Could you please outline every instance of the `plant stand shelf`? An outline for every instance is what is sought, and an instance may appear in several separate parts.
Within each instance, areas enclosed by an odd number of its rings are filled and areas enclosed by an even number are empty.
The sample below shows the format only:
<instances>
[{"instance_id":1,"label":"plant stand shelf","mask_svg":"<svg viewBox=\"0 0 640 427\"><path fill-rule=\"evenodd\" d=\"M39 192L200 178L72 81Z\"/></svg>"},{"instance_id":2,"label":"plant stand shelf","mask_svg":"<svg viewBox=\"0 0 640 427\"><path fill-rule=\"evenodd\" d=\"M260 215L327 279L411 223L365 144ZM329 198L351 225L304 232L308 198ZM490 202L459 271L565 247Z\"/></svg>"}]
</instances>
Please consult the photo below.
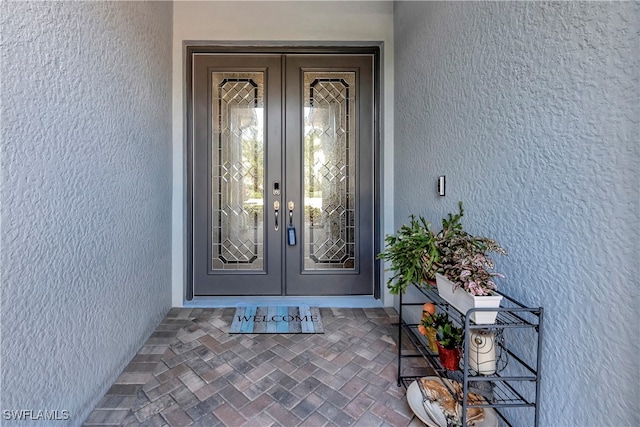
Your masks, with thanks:
<instances>
[{"instance_id":1,"label":"plant stand shelf","mask_svg":"<svg viewBox=\"0 0 640 427\"><path fill-rule=\"evenodd\" d=\"M458 312L439 296L435 288L430 289L420 286L415 286L419 291L420 301L405 302L403 295L399 294L399 309L397 369L397 384L406 388L414 381L425 376L424 369L408 366L411 359L420 358L428 363L429 375L458 381L462 384L464 397L460 402L462 409L462 424L466 426L466 408L471 407L493 408L501 420L508 426L529 425L539 426L540 367L543 318L543 307L534 308L528 307L502 293L503 299L500 308L484 309L471 309L465 314ZM436 305L438 311L447 313L451 320L459 326L464 328L465 342L459 369L455 371L448 371L441 366L438 355L432 352L425 337L417 331L418 324L405 321L410 315L413 306L413 314L420 317L422 304L427 301ZM494 334L493 342L496 348L496 358L497 372L490 375L481 375L471 369L468 340L471 331L479 329L486 330ZM473 311L499 311L495 324L476 325L471 319ZM483 401L469 401L466 394L470 391L483 396ZM528 408L525 414L515 408ZM514 425L514 418L519 421Z\"/></svg>"}]
</instances>

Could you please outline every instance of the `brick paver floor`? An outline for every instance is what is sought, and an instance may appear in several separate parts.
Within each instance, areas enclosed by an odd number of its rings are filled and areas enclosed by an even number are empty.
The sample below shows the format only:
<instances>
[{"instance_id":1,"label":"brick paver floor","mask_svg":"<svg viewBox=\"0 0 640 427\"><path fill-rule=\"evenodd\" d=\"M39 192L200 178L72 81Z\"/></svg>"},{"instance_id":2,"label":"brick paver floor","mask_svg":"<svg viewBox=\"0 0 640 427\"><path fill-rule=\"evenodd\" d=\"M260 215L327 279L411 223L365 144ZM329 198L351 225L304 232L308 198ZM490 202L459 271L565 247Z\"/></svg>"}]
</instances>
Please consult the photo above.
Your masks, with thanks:
<instances>
[{"instance_id":1,"label":"brick paver floor","mask_svg":"<svg viewBox=\"0 0 640 427\"><path fill-rule=\"evenodd\" d=\"M254 427L281 426L422 426L406 403L404 388L396 386L396 365L397 313L392 309L321 309L325 334L270 334L232 335L228 333L234 309L183 309L173 308L91 413L83 426L125 425L166 426L246 426Z\"/></svg>"}]
</instances>

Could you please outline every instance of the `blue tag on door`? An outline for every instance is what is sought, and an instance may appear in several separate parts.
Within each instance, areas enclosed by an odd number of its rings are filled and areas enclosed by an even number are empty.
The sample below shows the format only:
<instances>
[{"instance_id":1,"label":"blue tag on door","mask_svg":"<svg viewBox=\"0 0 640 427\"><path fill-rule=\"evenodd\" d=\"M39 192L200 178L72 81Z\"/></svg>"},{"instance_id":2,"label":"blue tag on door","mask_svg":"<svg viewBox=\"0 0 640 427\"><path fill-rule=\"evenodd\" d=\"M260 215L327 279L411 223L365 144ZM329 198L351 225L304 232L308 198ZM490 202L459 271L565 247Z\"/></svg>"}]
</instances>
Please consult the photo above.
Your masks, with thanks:
<instances>
[{"instance_id":1,"label":"blue tag on door","mask_svg":"<svg viewBox=\"0 0 640 427\"><path fill-rule=\"evenodd\" d=\"M296 245L296 232L294 227L292 226L288 226L287 231L287 235L288 245L292 246Z\"/></svg>"}]
</instances>

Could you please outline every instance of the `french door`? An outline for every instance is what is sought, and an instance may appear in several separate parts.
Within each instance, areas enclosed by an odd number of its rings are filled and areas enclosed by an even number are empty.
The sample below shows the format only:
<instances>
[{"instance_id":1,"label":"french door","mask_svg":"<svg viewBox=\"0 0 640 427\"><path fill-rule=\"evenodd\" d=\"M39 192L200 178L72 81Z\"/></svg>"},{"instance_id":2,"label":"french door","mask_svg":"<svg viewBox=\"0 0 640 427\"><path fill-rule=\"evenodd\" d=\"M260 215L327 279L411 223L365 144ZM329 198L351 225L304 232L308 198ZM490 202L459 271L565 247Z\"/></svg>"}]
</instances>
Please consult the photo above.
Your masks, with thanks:
<instances>
[{"instance_id":1,"label":"french door","mask_svg":"<svg viewBox=\"0 0 640 427\"><path fill-rule=\"evenodd\" d=\"M265 54L261 55L203 54L194 53L192 65L193 138L192 157L193 218L192 271L194 295L361 295L374 294L374 124L373 55Z\"/></svg>"}]
</instances>

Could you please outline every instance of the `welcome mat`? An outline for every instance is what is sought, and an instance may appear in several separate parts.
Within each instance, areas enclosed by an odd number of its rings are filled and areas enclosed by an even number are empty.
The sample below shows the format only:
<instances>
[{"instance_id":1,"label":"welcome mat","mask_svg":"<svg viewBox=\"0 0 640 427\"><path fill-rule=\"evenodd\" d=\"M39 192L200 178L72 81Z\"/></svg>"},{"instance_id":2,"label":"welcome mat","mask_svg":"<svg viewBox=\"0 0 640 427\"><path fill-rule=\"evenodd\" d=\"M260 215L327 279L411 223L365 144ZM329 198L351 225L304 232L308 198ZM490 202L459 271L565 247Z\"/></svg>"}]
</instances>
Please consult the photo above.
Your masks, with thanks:
<instances>
[{"instance_id":1,"label":"welcome mat","mask_svg":"<svg viewBox=\"0 0 640 427\"><path fill-rule=\"evenodd\" d=\"M253 306L248 306L244 307L237 307L233 319L229 333L234 334L311 334L324 333L320 312L318 307L301 306L296 307L278 306L261 307Z\"/></svg>"}]
</instances>

